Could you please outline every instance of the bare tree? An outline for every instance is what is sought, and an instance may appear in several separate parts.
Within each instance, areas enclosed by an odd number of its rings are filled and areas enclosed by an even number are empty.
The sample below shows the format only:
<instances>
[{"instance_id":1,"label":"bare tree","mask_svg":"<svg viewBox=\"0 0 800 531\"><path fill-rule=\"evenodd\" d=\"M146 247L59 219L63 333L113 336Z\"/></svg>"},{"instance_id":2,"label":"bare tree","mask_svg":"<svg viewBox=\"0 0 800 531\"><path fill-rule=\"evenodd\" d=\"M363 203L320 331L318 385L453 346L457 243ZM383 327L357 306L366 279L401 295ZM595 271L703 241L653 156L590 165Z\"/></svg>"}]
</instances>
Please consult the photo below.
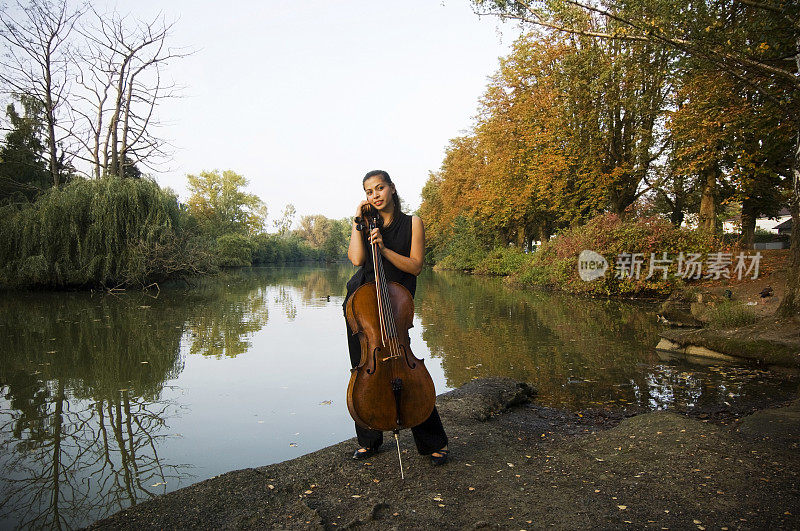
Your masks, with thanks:
<instances>
[{"instance_id":1,"label":"bare tree","mask_svg":"<svg viewBox=\"0 0 800 531\"><path fill-rule=\"evenodd\" d=\"M75 119L73 134L78 143L75 157L91 164L93 177L108 176L127 177L135 165L141 164L151 169L169 155L167 142L155 133L159 125L156 116L157 106L166 99L179 96L175 82L165 81L163 69L169 61L188 55L189 51L168 46L167 41L175 22L168 22L160 15L149 21L132 20L117 13L103 14L91 9L92 21L78 30L86 41L86 46L77 57L79 66L73 115Z\"/></svg>"},{"instance_id":2,"label":"bare tree","mask_svg":"<svg viewBox=\"0 0 800 531\"><path fill-rule=\"evenodd\" d=\"M3 52L0 58L0 87L4 92L32 96L40 101L44 110L49 169L55 187L60 184L59 145L63 137L57 137L58 124L69 93L71 64L70 57L70 37L83 8L69 8L66 0L53 1L45 0L32 0L24 5L20 0L12 7L0 6L0 42L3 46Z\"/></svg>"}]
</instances>

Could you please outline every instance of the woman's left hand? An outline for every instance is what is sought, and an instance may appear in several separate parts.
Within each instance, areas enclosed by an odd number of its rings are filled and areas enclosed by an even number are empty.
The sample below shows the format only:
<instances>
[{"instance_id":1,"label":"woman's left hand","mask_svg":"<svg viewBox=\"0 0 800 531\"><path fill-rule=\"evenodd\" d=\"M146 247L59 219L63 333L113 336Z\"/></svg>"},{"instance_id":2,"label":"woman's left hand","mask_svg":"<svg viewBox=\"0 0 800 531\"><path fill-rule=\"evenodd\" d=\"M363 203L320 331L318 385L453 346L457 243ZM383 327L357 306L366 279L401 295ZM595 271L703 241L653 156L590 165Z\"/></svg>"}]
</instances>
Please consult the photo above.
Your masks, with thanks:
<instances>
[{"instance_id":1,"label":"woman's left hand","mask_svg":"<svg viewBox=\"0 0 800 531\"><path fill-rule=\"evenodd\" d=\"M375 228L370 232L369 241L370 244L376 243L378 246L380 251L383 252L384 250L384 245L380 231L378 228Z\"/></svg>"}]
</instances>

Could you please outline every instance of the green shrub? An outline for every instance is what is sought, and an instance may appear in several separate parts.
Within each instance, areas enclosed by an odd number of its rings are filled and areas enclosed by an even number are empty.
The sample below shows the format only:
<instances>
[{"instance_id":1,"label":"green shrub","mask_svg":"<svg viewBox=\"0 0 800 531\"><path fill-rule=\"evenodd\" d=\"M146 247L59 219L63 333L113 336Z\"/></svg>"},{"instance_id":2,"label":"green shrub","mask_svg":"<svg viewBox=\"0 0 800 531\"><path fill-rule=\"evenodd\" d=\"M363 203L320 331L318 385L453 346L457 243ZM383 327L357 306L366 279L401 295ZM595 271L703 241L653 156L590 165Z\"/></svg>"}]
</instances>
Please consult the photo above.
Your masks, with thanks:
<instances>
[{"instance_id":1,"label":"green shrub","mask_svg":"<svg viewBox=\"0 0 800 531\"><path fill-rule=\"evenodd\" d=\"M325 254L323 250L311 248L305 241L295 235L283 236L276 234L260 234L253 237L252 265L258 265L290 262L313 261L325 260Z\"/></svg>"},{"instance_id":2,"label":"green shrub","mask_svg":"<svg viewBox=\"0 0 800 531\"><path fill-rule=\"evenodd\" d=\"M552 286L572 292L606 296L613 295L664 295L683 283L675 274L674 263L665 280L659 270L652 278L647 279L650 257L653 252L659 259L665 251L668 258L675 260L680 252L704 253L723 250L716 241L696 231L676 227L662 218L654 218L623 220L612 214L605 214L592 219L585 225L567 230L540 246L529 261L524 262L520 270L514 275L514 279L522 284ZM602 255L610 264L603 278L586 282L578 276L578 257L582 250L592 250ZM643 253L645 261L638 279L634 277L618 278L615 274L615 262L621 253Z\"/></svg>"},{"instance_id":3,"label":"green shrub","mask_svg":"<svg viewBox=\"0 0 800 531\"><path fill-rule=\"evenodd\" d=\"M502 276L507 276L519 271L530 257L517 247L500 247L490 251L478 264L474 271L475 273L482 274Z\"/></svg>"},{"instance_id":4,"label":"green shrub","mask_svg":"<svg viewBox=\"0 0 800 531\"><path fill-rule=\"evenodd\" d=\"M220 266L250 266L252 262L252 257L255 244L251 239L243 235L234 233L219 236L216 240L217 259Z\"/></svg>"},{"instance_id":5,"label":"green shrub","mask_svg":"<svg viewBox=\"0 0 800 531\"><path fill-rule=\"evenodd\" d=\"M461 215L455 218L448 241L439 249L435 253L436 268L446 270L462 270L471 271L475 270L487 255L487 250L479 235L479 227L474 219Z\"/></svg>"}]
</instances>

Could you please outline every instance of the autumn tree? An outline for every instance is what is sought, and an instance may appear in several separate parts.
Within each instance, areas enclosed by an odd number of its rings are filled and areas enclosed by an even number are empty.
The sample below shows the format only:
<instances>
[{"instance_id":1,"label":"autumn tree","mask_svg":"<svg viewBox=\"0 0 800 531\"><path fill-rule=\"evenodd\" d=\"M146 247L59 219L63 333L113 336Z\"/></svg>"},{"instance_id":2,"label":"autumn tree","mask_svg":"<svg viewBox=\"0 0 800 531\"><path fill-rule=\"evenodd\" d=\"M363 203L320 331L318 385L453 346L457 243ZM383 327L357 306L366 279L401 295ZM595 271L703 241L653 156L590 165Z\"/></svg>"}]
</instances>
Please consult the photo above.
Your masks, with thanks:
<instances>
[{"instance_id":1,"label":"autumn tree","mask_svg":"<svg viewBox=\"0 0 800 531\"><path fill-rule=\"evenodd\" d=\"M280 217L274 220L273 224L280 236L288 236L294 223L294 218L296 214L296 209L293 204L289 203L285 207Z\"/></svg>"},{"instance_id":2,"label":"autumn tree","mask_svg":"<svg viewBox=\"0 0 800 531\"><path fill-rule=\"evenodd\" d=\"M454 221L459 214L474 218L477 238L491 245L491 234L501 243L530 248L533 242L547 240L556 230L584 221L605 210L621 214L645 191L665 142L661 132L668 91L669 56L662 48L603 46L588 37L530 34L518 40L487 88L473 134L452 140L440 171L428 181L421 211L430 227L432 247L455 228Z\"/></svg>"},{"instance_id":3,"label":"autumn tree","mask_svg":"<svg viewBox=\"0 0 800 531\"><path fill-rule=\"evenodd\" d=\"M300 218L299 227L294 232L313 249L317 249L323 252L325 259L331 261L339 259L346 255L349 234L351 225L349 220L334 220L322 215L307 215Z\"/></svg>"},{"instance_id":4,"label":"autumn tree","mask_svg":"<svg viewBox=\"0 0 800 531\"><path fill-rule=\"evenodd\" d=\"M783 316L796 315L800 310L800 217L800 106L798 102L800 85L800 3L780 0L725 0L700 2L652 0L627 1L607 0L592 2L581 0L559 0L549 3L524 0L472 0L479 13L490 13L548 30L610 41L635 42L666 46L680 55L702 62L738 83L751 87L760 93L784 119L792 124L795 137L792 162L792 191L790 203L793 222L791 260L787 281L789 287L778 312ZM586 16L594 20L609 20L617 22L609 32L585 25Z\"/></svg>"},{"instance_id":5,"label":"autumn tree","mask_svg":"<svg viewBox=\"0 0 800 531\"><path fill-rule=\"evenodd\" d=\"M227 234L253 235L263 232L267 214L266 206L256 195L245 192L248 182L246 178L230 170L222 171L202 171L199 175L187 175L188 187L191 194L188 203L189 213L197 219L201 230L214 238Z\"/></svg>"}]
</instances>

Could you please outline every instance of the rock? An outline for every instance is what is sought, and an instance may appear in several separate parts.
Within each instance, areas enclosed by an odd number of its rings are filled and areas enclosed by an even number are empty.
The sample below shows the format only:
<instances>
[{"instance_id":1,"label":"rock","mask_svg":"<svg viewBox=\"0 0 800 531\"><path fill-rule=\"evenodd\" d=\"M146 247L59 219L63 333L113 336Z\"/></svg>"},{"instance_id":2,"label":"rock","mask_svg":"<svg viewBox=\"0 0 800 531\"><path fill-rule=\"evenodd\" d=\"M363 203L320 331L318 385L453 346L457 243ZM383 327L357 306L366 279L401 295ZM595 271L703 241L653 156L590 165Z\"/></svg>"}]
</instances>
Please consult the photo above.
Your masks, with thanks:
<instances>
[{"instance_id":1,"label":"rock","mask_svg":"<svg viewBox=\"0 0 800 531\"><path fill-rule=\"evenodd\" d=\"M656 350L665 351L677 354L683 358L692 361L696 358L719 361L732 362L741 361L740 358L730 356L702 346L689 344L683 345L662 337L656 346Z\"/></svg>"},{"instance_id":2,"label":"rock","mask_svg":"<svg viewBox=\"0 0 800 531\"><path fill-rule=\"evenodd\" d=\"M528 402L537 393L530 385L507 378L487 378L471 381L459 388L442 395L437 399L437 405L443 416L452 417L458 417L464 420L484 421L510 407Z\"/></svg>"},{"instance_id":3,"label":"rock","mask_svg":"<svg viewBox=\"0 0 800 531\"><path fill-rule=\"evenodd\" d=\"M800 400L796 400L786 407L762 410L743 418L739 423L737 431L748 438L768 439L787 448L800 449Z\"/></svg>"},{"instance_id":4,"label":"rock","mask_svg":"<svg viewBox=\"0 0 800 531\"><path fill-rule=\"evenodd\" d=\"M668 325L683 327L699 327L703 324L694 314L694 309L695 305L700 304L695 302L690 304L684 301L676 299L668 299L661 304L658 314Z\"/></svg>"}]
</instances>

